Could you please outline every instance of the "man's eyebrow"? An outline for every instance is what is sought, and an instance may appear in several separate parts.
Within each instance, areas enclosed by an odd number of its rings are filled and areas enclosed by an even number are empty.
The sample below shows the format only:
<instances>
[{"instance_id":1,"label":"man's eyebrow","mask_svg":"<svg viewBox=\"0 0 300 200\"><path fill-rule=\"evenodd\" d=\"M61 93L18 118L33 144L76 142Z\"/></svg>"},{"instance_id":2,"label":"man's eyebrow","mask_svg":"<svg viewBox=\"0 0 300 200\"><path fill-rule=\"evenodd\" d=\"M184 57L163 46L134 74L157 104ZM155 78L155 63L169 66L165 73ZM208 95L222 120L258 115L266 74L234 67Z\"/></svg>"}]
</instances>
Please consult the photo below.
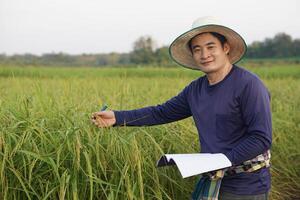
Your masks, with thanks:
<instances>
[{"instance_id":1,"label":"man's eyebrow","mask_svg":"<svg viewBox=\"0 0 300 200\"><path fill-rule=\"evenodd\" d=\"M213 42L209 42L204 45L204 46L215 45L217 43ZM199 45L195 45L191 47L193 48L191 49L194 49L198 47L202 47Z\"/></svg>"},{"instance_id":2,"label":"man's eyebrow","mask_svg":"<svg viewBox=\"0 0 300 200\"><path fill-rule=\"evenodd\" d=\"M191 47L193 48L191 49L194 49L198 47L200 47L200 45L195 45Z\"/></svg>"},{"instance_id":3,"label":"man's eyebrow","mask_svg":"<svg viewBox=\"0 0 300 200\"><path fill-rule=\"evenodd\" d=\"M217 44L214 42L209 42L204 45L206 46Z\"/></svg>"}]
</instances>

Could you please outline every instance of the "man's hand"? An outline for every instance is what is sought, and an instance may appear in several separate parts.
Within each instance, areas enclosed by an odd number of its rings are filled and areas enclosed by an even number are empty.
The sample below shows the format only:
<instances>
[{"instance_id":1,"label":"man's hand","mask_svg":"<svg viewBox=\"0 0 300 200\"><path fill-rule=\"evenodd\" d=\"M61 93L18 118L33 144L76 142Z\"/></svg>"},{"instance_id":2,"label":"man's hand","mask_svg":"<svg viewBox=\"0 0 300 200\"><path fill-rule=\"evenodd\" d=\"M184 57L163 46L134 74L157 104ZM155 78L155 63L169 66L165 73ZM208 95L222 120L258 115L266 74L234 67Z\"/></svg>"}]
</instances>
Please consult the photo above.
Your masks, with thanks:
<instances>
[{"instance_id":1,"label":"man's hand","mask_svg":"<svg viewBox=\"0 0 300 200\"><path fill-rule=\"evenodd\" d=\"M92 114L91 120L97 127L102 128L113 126L116 122L115 116L113 111L103 111L99 112L96 112Z\"/></svg>"}]
</instances>

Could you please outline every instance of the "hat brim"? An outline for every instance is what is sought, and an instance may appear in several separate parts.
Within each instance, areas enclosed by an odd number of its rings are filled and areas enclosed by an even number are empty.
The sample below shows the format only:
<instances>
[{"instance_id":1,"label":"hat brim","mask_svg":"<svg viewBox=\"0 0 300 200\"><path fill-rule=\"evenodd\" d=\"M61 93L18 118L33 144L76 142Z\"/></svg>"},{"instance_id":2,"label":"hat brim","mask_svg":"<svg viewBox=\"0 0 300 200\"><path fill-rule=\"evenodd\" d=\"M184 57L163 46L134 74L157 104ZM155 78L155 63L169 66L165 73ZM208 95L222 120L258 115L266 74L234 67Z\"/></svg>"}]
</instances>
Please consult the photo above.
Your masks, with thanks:
<instances>
[{"instance_id":1,"label":"hat brim","mask_svg":"<svg viewBox=\"0 0 300 200\"><path fill-rule=\"evenodd\" d=\"M197 27L186 32L181 35L175 39L172 43L169 48L169 53L171 57L175 62L184 67L195 69L199 70L199 66L195 63L191 52L188 44L191 39L197 35L202 33L209 32L215 32L221 34L226 37L228 43L230 47L230 51L228 55L229 60L231 64L237 63L243 56L247 50L247 46L244 40L238 33L231 29L227 27L219 25L213 24Z\"/></svg>"}]
</instances>

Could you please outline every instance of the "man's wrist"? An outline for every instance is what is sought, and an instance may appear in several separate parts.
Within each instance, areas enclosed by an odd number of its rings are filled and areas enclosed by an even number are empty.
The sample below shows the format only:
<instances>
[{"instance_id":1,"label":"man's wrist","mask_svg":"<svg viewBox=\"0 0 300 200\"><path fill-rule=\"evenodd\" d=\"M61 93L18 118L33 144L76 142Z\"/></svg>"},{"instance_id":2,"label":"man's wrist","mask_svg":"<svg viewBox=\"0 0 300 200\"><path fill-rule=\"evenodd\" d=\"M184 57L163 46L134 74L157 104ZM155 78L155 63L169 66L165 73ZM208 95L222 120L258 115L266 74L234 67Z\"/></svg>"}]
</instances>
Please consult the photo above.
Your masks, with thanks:
<instances>
[{"instance_id":1,"label":"man's wrist","mask_svg":"<svg viewBox=\"0 0 300 200\"><path fill-rule=\"evenodd\" d=\"M116 126L118 126L123 123L121 122L122 118L122 115L120 111L117 111L113 110L112 112L114 113L115 123L113 124L114 128Z\"/></svg>"}]
</instances>

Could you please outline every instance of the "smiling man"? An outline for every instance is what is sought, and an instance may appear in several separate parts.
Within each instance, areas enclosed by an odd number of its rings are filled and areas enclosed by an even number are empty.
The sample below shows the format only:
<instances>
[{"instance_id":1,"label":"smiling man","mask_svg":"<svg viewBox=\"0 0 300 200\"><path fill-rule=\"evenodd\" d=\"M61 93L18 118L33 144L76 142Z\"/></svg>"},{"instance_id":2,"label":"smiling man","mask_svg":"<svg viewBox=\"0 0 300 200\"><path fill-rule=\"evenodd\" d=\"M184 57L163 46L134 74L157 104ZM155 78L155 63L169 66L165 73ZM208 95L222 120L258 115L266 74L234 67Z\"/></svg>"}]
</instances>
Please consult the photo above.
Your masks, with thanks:
<instances>
[{"instance_id":1,"label":"smiling man","mask_svg":"<svg viewBox=\"0 0 300 200\"><path fill-rule=\"evenodd\" d=\"M203 175L197 184L191 199L202 199L213 200L217 199L228 200L267 200L270 187L270 173L269 169L270 151L272 140L272 130L269 92L259 78L252 73L234 64L242 58L246 50L246 45L242 37L233 30L225 26L212 17L204 17L195 21L191 30L184 33L174 40L170 47L170 55L177 63L185 67L203 71L206 75L193 81L176 96L161 105L146 107L138 109L125 111L106 111L93 113L92 120L98 127L121 126L145 126L163 124L183 119L192 116L198 131L202 153L222 153L232 162L232 167Z\"/></svg>"},{"instance_id":2,"label":"smiling man","mask_svg":"<svg viewBox=\"0 0 300 200\"><path fill-rule=\"evenodd\" d=\"M230 48L227 42L225 37L215 32L207 32L209 33L204 33L197 35L189 41L189 47L196 65L199 66L199 70L207 74L207 76L210 86L218 82L224 78L228 74L232 67L232 65L229 61L227 54L229 53Z\"/></svg>"}]
</instances>

